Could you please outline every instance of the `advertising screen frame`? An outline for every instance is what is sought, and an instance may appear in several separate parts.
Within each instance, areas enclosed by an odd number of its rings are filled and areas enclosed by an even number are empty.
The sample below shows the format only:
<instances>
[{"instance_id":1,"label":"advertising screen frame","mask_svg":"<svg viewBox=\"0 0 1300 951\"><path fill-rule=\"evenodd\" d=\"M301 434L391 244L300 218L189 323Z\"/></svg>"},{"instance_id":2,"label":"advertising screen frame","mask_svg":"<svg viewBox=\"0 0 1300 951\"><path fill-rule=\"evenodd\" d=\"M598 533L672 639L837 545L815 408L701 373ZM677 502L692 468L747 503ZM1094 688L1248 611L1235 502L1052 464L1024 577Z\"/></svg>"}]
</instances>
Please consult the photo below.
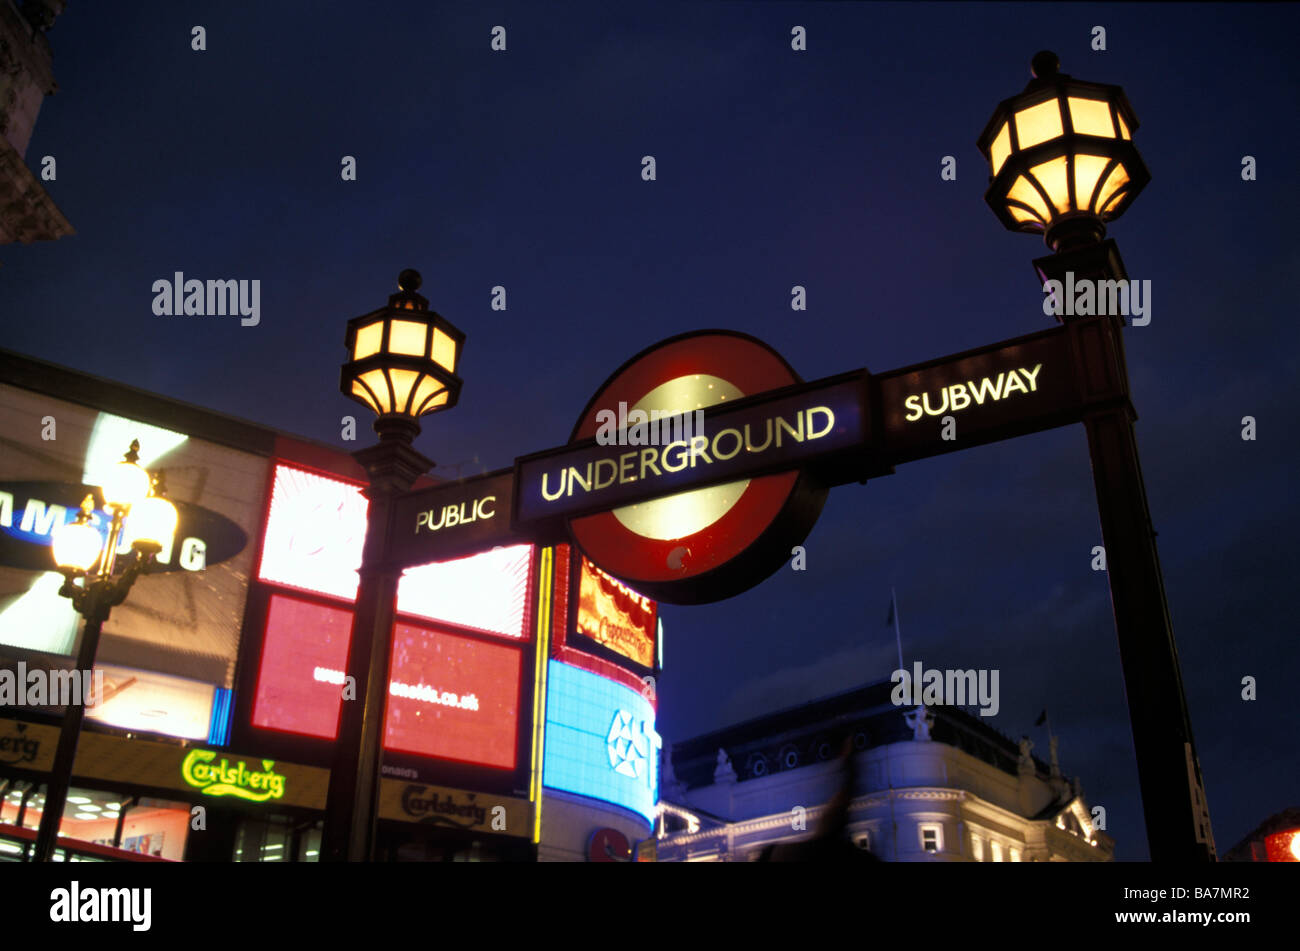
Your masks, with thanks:
<instances>
[{"instance_id":1,"label":"advertising screen frame","mask_svg":"<svg viewBox=\"0 0 1300 951\"><path fill-rule=\"evenodd\" d=\"M396 642L397 628L405 626L433 635L481 645L502 655L508 653L513 655L517 663L517 670L514 694L514 763L509 766L500 766L480 761L453 758L449 756L383 747L384 765L395 766L399 760L416 762L422 765L413 768L424 774L423 764L444 764L491 770L499 773L512 774L518 770L521 760L520 738L524 733L523 722L527 715L524 681L526 673L524 656L529 645L508 642L501 639L473 635L439 623L398 617L394 626L394 643ZM389 720L392 695L388 693L385 705L384 740L386 745L390 725Z\"/></svg>"},{"instance_id":2,"label":"advertising screen frame","mask_svg":"<svg viewBox=\"0 0 1300 951\"><path fill-rule=\"evenodd\" d=\"M654 603L652 632L651 636L653 644L651 666L646 666L578 630L582 567L584 561L591 562L578 547L572 546L569 553L568 582L568 616L565 620L564 644L573 649L612 663L633 673L639 678L658 674L658 623L660 608L659 601L642 594Z\"/></svg>"},{"instance_id":3,"label":"advertising screen frame","mask_svg":"<svg viewBox=\"0 0 1300 951\"><path fill-rule=\"evenodd\" d=\"M279 453L269 459L253 570L248 584L241 649L235 676L235 693L228 748L256 749L284 760L330 768L337 740L255 726L252 720L272 596L279 595L325 607L355 611L355 601L259 578L267 522L270 518L276 467L281 465L361 488L366 486L357 478ZM440 631L494 645L511 647L521 652L514 770L435 758L384 749L382 763L382 778L528 798L531 783L533 686L536 676L536 652L541 546L534 543L529 562L522 635L512 638L413 614L394 612L394 625L403 624Z\"/></svg>"}]
</instances>

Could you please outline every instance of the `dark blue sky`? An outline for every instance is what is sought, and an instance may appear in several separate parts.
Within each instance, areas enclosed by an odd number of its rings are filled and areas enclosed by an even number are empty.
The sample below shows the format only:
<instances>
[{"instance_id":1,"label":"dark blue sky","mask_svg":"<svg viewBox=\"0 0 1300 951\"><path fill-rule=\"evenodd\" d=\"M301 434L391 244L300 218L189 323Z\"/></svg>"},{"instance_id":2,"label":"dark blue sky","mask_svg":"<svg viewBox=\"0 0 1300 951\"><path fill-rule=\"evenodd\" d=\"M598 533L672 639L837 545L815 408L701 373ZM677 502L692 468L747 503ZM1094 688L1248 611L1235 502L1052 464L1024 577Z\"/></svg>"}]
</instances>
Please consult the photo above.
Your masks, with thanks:
<instances>
[{"instance_id":1,"label":"dark blue sky","mask_svg":"<svg viewBox=\"0 0 1300 951\"><path fill-rule=\"evenodd\" d=\"M345 320L382 304L402 267L420 268L431 305L468 332L461 406L427 421L418 448L443 463L477 458L489 469L564 440L589 396L623 360L663 336L714 325L752 333L777 348L806 379L864 366L880 371L1049 327L1029 260L1045 252L1039 239L1005 232L982 200L988 173L973 142L997 103L1023 88L1034 51L1055 49L1066 73L1124 87L1142 123L1135 136L1154 180L1113 228L1132 278L1152 280L1152 323L1126 331L1142 458L1219 852L1297 797L1295 583L1296 356L1297 36L1300 11L1295 5L892 4L662 3L623 13L600 4L266 4L74 3L49 34L60 91L44 104L26 160L55 155L59 176L47 187L78 233L57 243L0 248L3 346L341 446L339 417L360 410L336 392ZM905 654L932 667L998 667L1003 705L993 724L1013 738L1030 731L1045 704L1060 738L1065 773L1080 776L1126 860L1147 857L1127 708L1105 576L1089 568L1100 535L1084 431L1078 426L908 465L881 481L835 489L807 544L807 572L784 571L749 593L714 606L663 608L667 642L659 728L670 743L768 710L888 677L896 664L893 631L884 624L891 582L898 586ZM151 284L180 270L190 277L262 280L262 322L153 316ZM807 313L789 310L791 285L808 287ZM340 181L341 156L357 157L358 181ZM488 49L495 24L507 27L508 52ZM789 49L794 24L808 28L808 51ZM507 287L508 311L490 310L490 289ZM957 181L940 181L942 156L957 157ZM658 181L642 182L640 158L656 157ZM1259 700L1240 699L1245 675L1259 678ZM1258 440L1240 439L1242 416L1257 417ZM1259 180L1242 182L1239 163L1256 156ZM1107 51L1090 50L1092 26L1107 28ZM194 24L207 28L207 51L190 50Z\"/></svg>"}]
</instances>

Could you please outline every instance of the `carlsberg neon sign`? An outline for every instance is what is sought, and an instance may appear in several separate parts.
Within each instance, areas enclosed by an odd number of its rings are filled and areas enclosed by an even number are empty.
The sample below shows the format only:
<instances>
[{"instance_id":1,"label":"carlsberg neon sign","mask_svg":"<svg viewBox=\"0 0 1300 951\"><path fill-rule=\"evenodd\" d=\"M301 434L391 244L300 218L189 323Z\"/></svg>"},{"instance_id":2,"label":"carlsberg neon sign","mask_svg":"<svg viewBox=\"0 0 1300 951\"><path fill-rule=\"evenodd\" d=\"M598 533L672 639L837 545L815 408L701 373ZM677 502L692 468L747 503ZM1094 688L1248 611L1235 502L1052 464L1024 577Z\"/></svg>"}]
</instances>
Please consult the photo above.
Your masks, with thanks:
<instances>
[{"instance_id":1,"label":"carlsberg neon sign","mask_svg":"<svg viewBox=\"0 0 1300 951\"><path fill-rule=\"evenodd\" d=\"M285 790L286 777L274 771L274 761L262 760L263 771L250 770L244 761L240 760L233 767L226 758L222 758L219 765L212 762L218 754L214 751L195 749L189 752L182 764L181 771L183 780L189 785L201 790L204 794L214 796L232 796L250 801L259 802L282 798Z\"/></svg>"}]
</instances>

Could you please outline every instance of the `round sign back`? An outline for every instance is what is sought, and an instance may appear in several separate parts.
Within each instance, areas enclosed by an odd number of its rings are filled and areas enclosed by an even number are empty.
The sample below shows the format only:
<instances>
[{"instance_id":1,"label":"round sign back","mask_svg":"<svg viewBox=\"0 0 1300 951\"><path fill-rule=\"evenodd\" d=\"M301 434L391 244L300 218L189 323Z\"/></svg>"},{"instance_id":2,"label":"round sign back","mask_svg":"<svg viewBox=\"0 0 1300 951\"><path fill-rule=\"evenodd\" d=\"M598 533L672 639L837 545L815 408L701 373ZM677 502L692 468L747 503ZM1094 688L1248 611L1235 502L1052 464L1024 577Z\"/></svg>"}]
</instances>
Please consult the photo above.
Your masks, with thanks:
<instances>
[{"instance_id":1,"label":"round sign back","mask_svg":"<svg viewBox=\"0 0 1300 951\"><path fill-rule=\"evenodd\" d=\"M822 509L828 490L797 469L715 484L568 520L570 535L589 560L646 595L668 603L691 604L721 600L751 588L780 568L810 531ZM744 454L763 454L794 434L788 420L756 417L710 430L700 413L704 408L803 382L781 356L761 341L741 333L710 329L670 338L643 351L614 373L589 402L572 433L570 442L615 435L632 446L648 446L624 456L645 477L647 464L669 470L703 467ZM631 428L639 428L641 438L626 439Z\"/></svg>"}]
</instances>

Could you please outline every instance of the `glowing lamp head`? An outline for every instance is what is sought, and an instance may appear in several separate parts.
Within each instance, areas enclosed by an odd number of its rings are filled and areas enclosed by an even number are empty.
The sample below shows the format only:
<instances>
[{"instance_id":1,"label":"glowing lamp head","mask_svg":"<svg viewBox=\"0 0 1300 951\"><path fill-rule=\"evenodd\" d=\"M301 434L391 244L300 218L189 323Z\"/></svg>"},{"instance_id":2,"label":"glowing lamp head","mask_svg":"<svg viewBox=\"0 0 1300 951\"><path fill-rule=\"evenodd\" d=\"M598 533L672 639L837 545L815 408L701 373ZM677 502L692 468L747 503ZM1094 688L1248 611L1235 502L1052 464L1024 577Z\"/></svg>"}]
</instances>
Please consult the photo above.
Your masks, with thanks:
<instances>
[{"instance_id":1,"label":"glowing lamp head","mask_svg":"<svg viewBox=\"0 0 1300 951\"><path fill-rule=\"evenodd\" d=\"M382 438L410 439L419 432L418 418L426 414L448 409L456 404L463 381L456 373L466 335L428 306L428 300L416 292L423 282L418 272L408 268L399 275L399 292L390 296L388 306L348 321L346 337L349 360L342 368L340 389L347 396L369 407L377 416L375 428Z\"/></svg>"},{"instance_id":2,"label":"glowing lamp head","mask_svg":"<svg viewBox=\"0 0 1300 951\"><path fill-rule=\"evenodd\" d=\"M984 198L1008 230L1042 234L1052 251L1063 251L1102 240L1106 223L1121 216L1151 177L1131 137L1139 122L1121 87L1084 82L1059 72L1059 60L1052 52L1041 51L1032 59L1033 78L1021 93L1000 103L976 143L990 165L990 185Z\"/></svg>"},{"instance_id":3,"label":"glowing lamp head","mask_svg":"<svg viewBox=\"0 0 1300 951\"><path fill-rule=\"evenodd\" d=\"M102 486L102 490L106 506L112 509L126 511L149 494L151 481L148 472L137 464L139 445L139 440L133 440L130 447L123 460L110 468L106 474Z\"/></svg>"},{"instance_id":4,"label":"glowing lamp head","mask_svg":"<svg viewBox=\"0 0 1300 951\"><path fill-rule=\"evenodd\" d=\"M52 540L53 557L59 570L70 575L83 574L93 569L101 556L104 540L100 533L90 523L94 507L93 496L87 495L75 519L55 530Z\"/></svg>"},{"instance_id":5,"label":"glowing lamp head","mask_svg":"<svg viewBox=\"0 0 1300 951\"><path fill-rule=\"evenodd\" d=\"M128 523L132 538L132 547L142 553L155 554L171 546L178 523L178 514L174 505L164 497L165 493L164 477L161 471L154 479L150 496L133 506Z\"/></svg>"}]
</instances>

